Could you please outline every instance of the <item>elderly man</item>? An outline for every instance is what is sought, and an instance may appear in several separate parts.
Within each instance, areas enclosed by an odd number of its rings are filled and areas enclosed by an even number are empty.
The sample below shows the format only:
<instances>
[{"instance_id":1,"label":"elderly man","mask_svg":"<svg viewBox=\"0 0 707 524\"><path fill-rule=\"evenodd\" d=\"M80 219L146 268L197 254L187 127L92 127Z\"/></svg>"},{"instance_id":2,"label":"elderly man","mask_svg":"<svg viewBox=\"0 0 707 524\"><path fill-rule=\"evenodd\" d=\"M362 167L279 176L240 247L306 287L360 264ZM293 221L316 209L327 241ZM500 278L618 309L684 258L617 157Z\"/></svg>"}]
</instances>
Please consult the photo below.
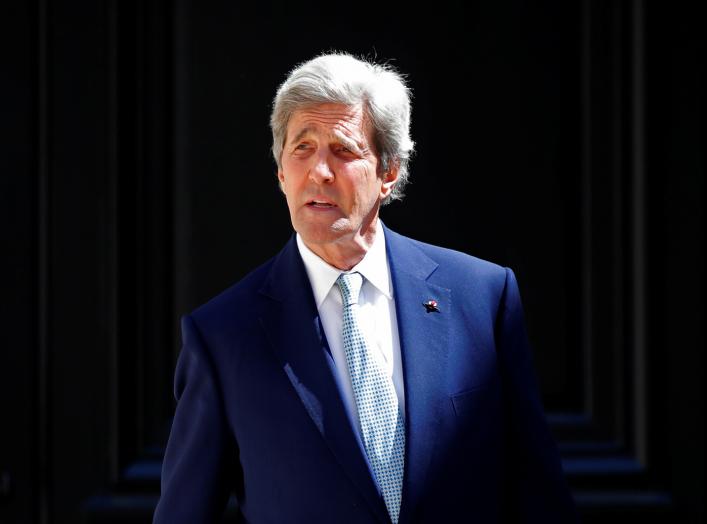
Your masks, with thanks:
<instances>
[{"instance_id":1,"label":"elderly man","mask_svg":"<svg viewBox=\"0 0 707 524\"><path fill-rule=\"evenodd\" d=\"M512 271L473 257L406 238L386 228L378 218L380 206L403 195L413 143L409 137L410 105L408 90L395 70L340 54L320 56L297 67L279 88L272 112L273 151L295 234L279 254L229 289L183 319L183 346L175 375L176 412L162 470L162 495L154 517L157 524L217 522L230 493L235 493L243 521L255 523L318 523L573 522L575 512L544 417L533 375L517 285Z\"/></svg>"}]
</instances>

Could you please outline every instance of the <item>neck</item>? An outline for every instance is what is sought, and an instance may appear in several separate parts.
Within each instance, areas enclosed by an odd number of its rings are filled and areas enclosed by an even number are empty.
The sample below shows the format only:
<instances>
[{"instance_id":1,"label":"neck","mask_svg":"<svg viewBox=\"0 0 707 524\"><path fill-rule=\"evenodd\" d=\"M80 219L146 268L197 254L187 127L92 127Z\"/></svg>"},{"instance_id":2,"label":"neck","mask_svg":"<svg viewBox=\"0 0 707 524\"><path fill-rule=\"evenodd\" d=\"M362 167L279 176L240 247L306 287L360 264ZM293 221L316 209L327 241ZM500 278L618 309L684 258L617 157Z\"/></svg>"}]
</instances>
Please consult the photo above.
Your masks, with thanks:
<instances>
[{"instance_id":1,"label":"neck","mask_svg":"<svg viewBox=\"0 0 707 524\"><path fill-rule=\"evenodd\" d=\"M343 271L348 271L360 262L372 246L374 242L377 231L377 216L364 230L358 231L351 237L343 238L332 243L311 245L305 242L308 248L327 263Z\"/></svg>"}]
</instances>

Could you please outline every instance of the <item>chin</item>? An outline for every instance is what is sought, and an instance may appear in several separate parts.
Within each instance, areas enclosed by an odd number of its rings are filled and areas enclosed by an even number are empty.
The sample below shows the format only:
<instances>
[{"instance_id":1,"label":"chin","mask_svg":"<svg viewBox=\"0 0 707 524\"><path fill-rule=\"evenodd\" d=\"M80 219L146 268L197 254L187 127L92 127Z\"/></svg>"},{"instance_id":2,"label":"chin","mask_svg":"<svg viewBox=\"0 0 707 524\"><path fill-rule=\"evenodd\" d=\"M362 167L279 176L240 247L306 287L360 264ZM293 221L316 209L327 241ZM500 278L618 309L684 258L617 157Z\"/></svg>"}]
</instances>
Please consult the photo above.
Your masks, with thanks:
<instances>
[{"instance_id":1,"label":"chin","mask_svg":"<svg viewBox=\"0 0 707 524\"><path fill-rule=\"evenodd\" d=\"M307 225L296 230L307 244L326 244L335 242L348 235L352 232L350 226L347 221L342 219L328 225Z\"/></svg>"}]
</instances>

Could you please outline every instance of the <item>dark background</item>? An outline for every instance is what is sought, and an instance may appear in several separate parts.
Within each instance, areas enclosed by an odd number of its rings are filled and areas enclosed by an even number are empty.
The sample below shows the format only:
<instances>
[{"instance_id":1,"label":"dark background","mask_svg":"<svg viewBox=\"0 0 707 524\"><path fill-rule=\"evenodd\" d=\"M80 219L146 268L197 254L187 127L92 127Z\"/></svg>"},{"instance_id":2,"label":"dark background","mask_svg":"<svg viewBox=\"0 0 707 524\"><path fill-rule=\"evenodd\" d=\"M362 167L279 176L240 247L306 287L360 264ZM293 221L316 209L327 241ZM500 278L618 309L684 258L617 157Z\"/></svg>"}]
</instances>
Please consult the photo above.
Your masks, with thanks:
<instances>
[{"instance_id":1,"label":"dark background","mask_svg":"<svg viewBox=\"0 0 707 524\"><path fill-rule=\"evenodd\" d=\"M286 205L278 189L270 153L269 110L277 86L295 64L333 48L390 61L408 76L413 92L413 137L417 145L407 199L383 209L385 224L414 238L461 250L513 268L519 280L545 406L584 522L700 522L704 519L703 376L704 320L705 40L696 4L598 0L554 1L498 0L360 5L277 2L117 1L5 1L0 9L0 232L2 236L0 326L0 523L148 522L159 493L159 467L174 405L170 387L179 346L178 317L222 290L278 251L291 233Z\"/></svg>"}]
</instances>

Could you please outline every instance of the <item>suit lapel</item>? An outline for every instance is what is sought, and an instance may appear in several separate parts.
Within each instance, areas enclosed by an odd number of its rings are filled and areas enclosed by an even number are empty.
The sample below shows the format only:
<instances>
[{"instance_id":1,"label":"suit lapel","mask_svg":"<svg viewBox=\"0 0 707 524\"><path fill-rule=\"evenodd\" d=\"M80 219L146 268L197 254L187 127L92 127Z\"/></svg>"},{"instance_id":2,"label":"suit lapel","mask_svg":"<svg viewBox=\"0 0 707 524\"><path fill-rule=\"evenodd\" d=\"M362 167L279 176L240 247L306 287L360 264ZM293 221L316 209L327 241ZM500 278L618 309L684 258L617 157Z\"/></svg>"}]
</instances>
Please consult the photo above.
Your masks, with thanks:
<instances>
[{"instance_id":1,"label":"suit lapel","mask_svg":"<svg viewBox=\"0 0 707 524\"><path fill-rule=\"evenodd\" d=\"M309 415L330 449L381 521L388 521L388 515L384 503L372 478L367 464L352 428L334 376L333 361L329 353L307 275L293 236L274 263L268 280L260 292L269 298L261 323L278 359Z\"/></svg>"},{"instance_id":2,"label":"suit lapel","mask_svg":"<svg viewBox=\"0 0 707 524\"><path fill-rule=\"evenodd\" d=\"M447 362L451 297L451 290L429 283L428 279L438 265L410 241L386 228L385 233L393 284L404 377L406 405L406 454L400 522L409 521L424 488L430 460L435 448L435 437L448 396L444 388ZM430 300L436 300L439 312L428 312L423 304Z\"/></svg>"}]
</instances>

